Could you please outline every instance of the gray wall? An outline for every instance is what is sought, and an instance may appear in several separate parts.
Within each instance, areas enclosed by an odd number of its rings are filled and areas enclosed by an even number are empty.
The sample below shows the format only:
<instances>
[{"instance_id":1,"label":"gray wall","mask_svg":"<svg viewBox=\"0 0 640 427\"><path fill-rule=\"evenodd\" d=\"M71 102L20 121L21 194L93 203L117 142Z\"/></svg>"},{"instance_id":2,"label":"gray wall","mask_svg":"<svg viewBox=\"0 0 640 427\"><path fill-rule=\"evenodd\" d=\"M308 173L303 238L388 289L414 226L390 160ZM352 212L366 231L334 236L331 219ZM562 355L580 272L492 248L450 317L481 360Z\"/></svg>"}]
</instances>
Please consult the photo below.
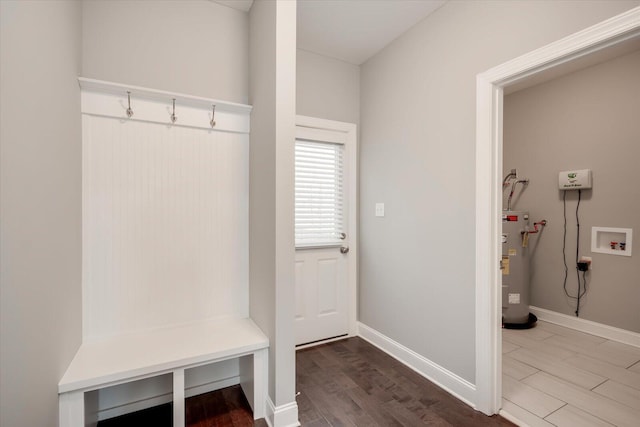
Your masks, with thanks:
<instances>
[{"instance_id":1,"label":"gray wall","mask_svg":"<svg viewBox=\"0 0 640 427\"><path fill-rule=\"evenodd\" d=\"M360 67L346 62L298 49L297 54L297 66L296 99L297 114L320 118L359 124L360 106Z\"/></svg>"},{"instance_id":2,"label":"gray wall","mask_svg":"<svg viewBox=\"0 0 640 427\"><path fill-rule=\"evenodd\" d=\"M581 302L580 317L597 322L640 333L640 270L637 247L632 257L617 256L591 252L591 226L633 228L635 233L640 232L640 180L637 175L640 152L640 50L507 96L504 105L504 171L517 167L519 176L532 180L517 201L515 208L529 210L533 220L546 218L549 222L543 234L531 238L535 242L532 260L531 305L574 316L575 301L568 299L563 290L564 268L562 259L563 221L562 193L557 189L558 171L591 168L593 175L593 189L583 191L580 207L580 255L593 256L593 269L588 275L588 292ZM575 295L577 288L575 268L576 230L575 212L578 194L574 191L567 193L568 234L567 239L568 288Z\"/></svg>"},{"instance_id":3,"label":"gray wall","mask_svg":"<svg viewBox=\"0 0 640 427\"><path fill-rule=\"evenodd\" d=\"M83 1L83 28L82 75L86 77L242 103L248 103L248 17L246 13L206 0L162 1L128 0L124 1Z\"/></svg>"},{"instance_id":4,"label":"gray wall","mask_svg":"<svg viewBox=\"0 0 640 427\"><path fill-rule=\"evenodd\" d=\"M363 65L361 73L360 220L360 321L470 382L475 383L475 228L475 112L476 74L638 5L639 1L527 1L456 1L447 3ZM386 217L374 217L375 202L386 203Z\"/></svg>"},{"instance_id":5,"label":"gray wall","mask_svg":"<svg viewBox=\"0 0 640 427\"><path fill-rule=\"evenodd\" d=\"M81 155L80 100L77 78L80 69L81 35L81 3L74 1L11 2L2 0L0 4L0 94L1 183L0 188L0 264L0 376L0 423L3 427L56 426L58 419L57 384L81 342Z\"/></svg>"},{"instance_id":6,"label":"gray wall","mask_svg":"<svg viewBox=\"0 0 640 427\"><path fill-rule=\"evenodd\" d=\"M295 404L295 352L293 322L294 292L294 169L293 146L295 137L296 39L296 2L257 1L250 10L250 102L253 106L250 143L250 180L249 243L250 315L269 337L269 396L275 405ZM291 415L297 419L297 411ZM274 425L284 425L277 421Z\"/></svg>"}]
</instances>

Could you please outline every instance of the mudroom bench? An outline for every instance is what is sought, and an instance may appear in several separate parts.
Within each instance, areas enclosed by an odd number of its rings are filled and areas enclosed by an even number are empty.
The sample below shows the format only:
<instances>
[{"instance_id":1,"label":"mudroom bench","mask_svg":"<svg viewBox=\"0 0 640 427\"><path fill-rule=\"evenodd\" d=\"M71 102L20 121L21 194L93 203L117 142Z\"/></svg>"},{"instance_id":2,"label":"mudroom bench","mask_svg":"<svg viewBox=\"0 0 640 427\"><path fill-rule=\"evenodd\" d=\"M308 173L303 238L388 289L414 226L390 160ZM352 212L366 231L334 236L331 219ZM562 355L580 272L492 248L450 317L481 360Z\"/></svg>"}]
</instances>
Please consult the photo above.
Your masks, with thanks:
<instances>
[{"instance_id":1,"label":"mudroom bench","mask_svg":"<svg viewBox=\"0 0 640 427\"><path fill-rule=\"evenodd\" d=\"M79 427L96 425L97 419L90 400L95 399L95 393L87 393L95 390L171 373L173 380L173 427L185 427L185 371L196 367L242 357L240 365L240 383L247 398L252 407L255 419L264 418L268 360L269 340L250 318L198 322L191 324L117 336L94 342L83 343L76 354L58 386L60 427Z\"/></svg>"}]
</instances>

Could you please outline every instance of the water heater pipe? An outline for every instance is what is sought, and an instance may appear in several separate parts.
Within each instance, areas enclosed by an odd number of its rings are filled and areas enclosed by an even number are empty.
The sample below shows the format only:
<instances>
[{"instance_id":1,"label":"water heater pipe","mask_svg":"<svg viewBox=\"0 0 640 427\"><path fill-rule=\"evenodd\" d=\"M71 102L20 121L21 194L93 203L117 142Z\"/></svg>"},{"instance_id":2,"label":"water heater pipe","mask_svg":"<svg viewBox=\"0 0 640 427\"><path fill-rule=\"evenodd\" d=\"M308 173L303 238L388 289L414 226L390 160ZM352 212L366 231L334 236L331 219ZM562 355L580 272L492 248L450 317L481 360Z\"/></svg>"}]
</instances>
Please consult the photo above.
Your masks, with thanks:
<instances>
[{"instance_id":1,"label":"water heater pipe","mask_svg":"<svg viewBox=\"0 0 640 427\"><path fill-rule=\"evenodd\" d=\"M511 190L508 198L507 209L507 210L511 211L511 203L515 188L518 183L520 183L524 185L526 185L529 183L529 179L524 179L522 180L518 180L514 181L511 187Z\"/></svg>"},{"instance_id":2,"label":"water heater pipe","mask_svg":"<svg viewBox=\"0 0 640 427\"><path fill-rule=\"evenodd\" d=\"M546 226L547 222L546 220L542 220L538 222L534 222L534 230L532 231L527 231L528 234L533 234L537 233L541 231L541 229L538 229L538 226L542 227Z\"/></svg>"}]
</instances>

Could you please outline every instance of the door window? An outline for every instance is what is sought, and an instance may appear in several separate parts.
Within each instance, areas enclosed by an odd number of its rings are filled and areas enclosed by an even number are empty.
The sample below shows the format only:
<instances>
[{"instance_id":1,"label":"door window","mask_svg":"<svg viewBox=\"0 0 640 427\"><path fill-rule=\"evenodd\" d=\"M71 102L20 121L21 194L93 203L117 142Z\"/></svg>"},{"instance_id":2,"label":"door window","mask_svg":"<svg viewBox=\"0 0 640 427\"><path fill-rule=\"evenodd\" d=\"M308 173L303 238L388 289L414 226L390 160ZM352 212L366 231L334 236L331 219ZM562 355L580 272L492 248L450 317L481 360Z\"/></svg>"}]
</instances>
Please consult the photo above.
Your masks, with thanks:
<instances>
[{"instance_id":1,"label":"door window","mask_svg":"<svg viewBox=\"0 0 640 427\"><path fill-rule=\"evenodd\" d=\"M345 213L344 206L343 160L344 145L340 144L310 141L297 139L295 145L295 240L296 248L327 246L339 246L343 238Z\"/></svg>"}]
</instances>

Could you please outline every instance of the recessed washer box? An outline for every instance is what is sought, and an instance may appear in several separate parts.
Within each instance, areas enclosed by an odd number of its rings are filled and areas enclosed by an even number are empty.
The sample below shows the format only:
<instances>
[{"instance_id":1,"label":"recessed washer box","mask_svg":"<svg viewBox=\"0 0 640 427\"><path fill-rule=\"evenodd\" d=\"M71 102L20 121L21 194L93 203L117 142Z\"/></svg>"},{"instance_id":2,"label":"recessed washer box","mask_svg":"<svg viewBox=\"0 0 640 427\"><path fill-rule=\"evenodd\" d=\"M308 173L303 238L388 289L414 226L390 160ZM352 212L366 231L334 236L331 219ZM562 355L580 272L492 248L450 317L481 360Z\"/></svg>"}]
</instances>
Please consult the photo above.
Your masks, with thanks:
<instances>
[{"instance_id":1,"label":"recessed washer box","mask_svg":"<svg viewBox=\"0 0 640 427\"><path fill-rule=\"evenodd\" d=\"M597 227L592 227L591 251L605 254L627 256L632 256L632 240L633 230L629 228Z\"/></svg>"},{"instance_id":2,"label":"recessed washer box","mask_svg":"<svg viewBox=\"0 0 640 427\"><path fill-rule=\"evenodd\" d=\"M582 170L575 170L565 171L559 172L559 178L558 180L559 190L573 190L592 189L592 174L590 169L584 169Z\"/></svg>"}]
</instances>

